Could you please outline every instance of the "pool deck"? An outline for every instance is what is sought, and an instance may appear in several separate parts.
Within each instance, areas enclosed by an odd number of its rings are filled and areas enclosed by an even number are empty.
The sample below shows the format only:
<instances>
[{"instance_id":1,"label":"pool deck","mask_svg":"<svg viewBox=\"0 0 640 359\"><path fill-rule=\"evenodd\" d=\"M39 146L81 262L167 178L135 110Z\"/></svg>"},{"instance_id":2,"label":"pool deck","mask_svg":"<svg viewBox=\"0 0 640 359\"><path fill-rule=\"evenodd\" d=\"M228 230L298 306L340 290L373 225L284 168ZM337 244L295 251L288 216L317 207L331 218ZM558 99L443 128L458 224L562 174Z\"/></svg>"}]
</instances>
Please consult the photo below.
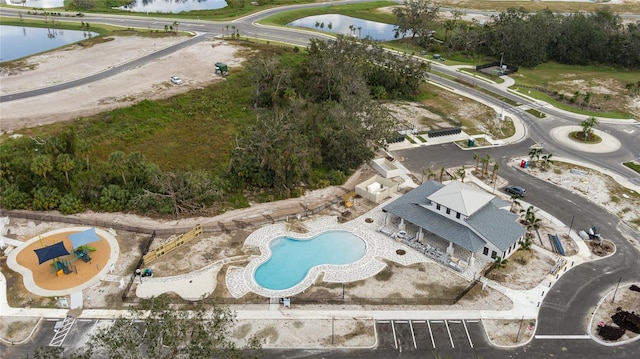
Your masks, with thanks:
<instances>
[{"instance_id":1,"label":"pool deck","mask_svg":"<svg viewBox=\"0 0 640 359\"><path fill-rule=\"evenodd\" d=\"M267 297L274 298L288 297L302 292L313 285L321 274L324 274L322 281L330 283L346 283L365 279L374 276L386 267L384 260L389 260L406 266L414 264L433 261L416 250L393 239L389 236L376 230L385 221L385 215L381 210L386 202L362 216L343 224L339 223L336 216L324 217L303 222L309 232L303 234L287 230L287 223L279 223L263 227L253 232L245 241L245 247L258 247L262 254L250 257L250 263L245 267L232 266L228 268L225 278L226 287L235 298L239 298L251 292ZM282 290L273 290L262 287L254 280L254 272L257 267L269 259L270 255L269 243L275 238L286 236L304 239L308 239L327 231L347 231L362 239L366 246L366 254L360 259L352 263L344 265L321 265L311 268L307 276L298 284L290 288ZM451 271L467 279L472 279L479 268L472 267L461 273ZM405 255L399 255L395 252L399 249L404 249ZM374 219L371 223L366 223L367 218ZM485 263L478 263L479 267Z\"/></svg>"}]
</instances>

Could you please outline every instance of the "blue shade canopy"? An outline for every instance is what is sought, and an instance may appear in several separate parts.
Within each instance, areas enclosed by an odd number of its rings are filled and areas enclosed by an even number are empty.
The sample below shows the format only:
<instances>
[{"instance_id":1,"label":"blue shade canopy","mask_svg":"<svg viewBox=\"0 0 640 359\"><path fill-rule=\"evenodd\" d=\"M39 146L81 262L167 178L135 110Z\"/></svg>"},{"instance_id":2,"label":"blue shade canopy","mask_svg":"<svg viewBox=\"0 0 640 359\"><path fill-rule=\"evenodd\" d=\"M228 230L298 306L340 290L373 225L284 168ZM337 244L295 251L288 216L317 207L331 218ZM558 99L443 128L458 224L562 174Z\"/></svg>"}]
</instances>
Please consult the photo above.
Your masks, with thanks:
<instances>
[{"instance_id":1,"label":"blue shade canopy","mask_svg":"<svg viewBox=\"0 0 640 359\"><path fill-rule=\"evenodd\" d=\"M38 249L35 249L34 251L38 257L39 264L41 264L52 259L58 258L58 257L70 254L64 246L64 242L59 242L52 245Z\"/></svg>"},{"instance_id":2,"label":"blue shade canopy","mask_svg":"<svg viewBox=\"0 0 640 359\"><path fill-rule=\"evenodd\" d=\"M67 237L72 241L72 248L75 249L82 246L86 245L90 243L99 241L102 239L95 233L95 228L91 228L84 231L68 235Z\"/></svg>"}]
</instances>

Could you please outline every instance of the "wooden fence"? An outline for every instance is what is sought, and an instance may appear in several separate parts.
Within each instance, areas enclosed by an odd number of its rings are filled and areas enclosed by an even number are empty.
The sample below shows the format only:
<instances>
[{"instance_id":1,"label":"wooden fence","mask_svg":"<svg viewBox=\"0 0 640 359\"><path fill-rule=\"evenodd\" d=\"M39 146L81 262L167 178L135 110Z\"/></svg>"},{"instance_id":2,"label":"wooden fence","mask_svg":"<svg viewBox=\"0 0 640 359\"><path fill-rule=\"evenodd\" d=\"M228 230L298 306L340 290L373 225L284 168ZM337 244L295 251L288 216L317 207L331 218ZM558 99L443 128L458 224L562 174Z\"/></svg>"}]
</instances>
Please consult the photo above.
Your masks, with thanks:
<instances>
[{"instance_id":1,"label":"wooden fence","mask_svg":"<svg viewBox=\"0 0 640 359\"><path fill-rule=\"evenodd\" d=\"M150 263L190 241L202 235L203 231L203 228L201 224L197 224L190 232L185 233L153 250L149 251L143 258L143 265L146 266Z\"/></svg>"}]
</instances>

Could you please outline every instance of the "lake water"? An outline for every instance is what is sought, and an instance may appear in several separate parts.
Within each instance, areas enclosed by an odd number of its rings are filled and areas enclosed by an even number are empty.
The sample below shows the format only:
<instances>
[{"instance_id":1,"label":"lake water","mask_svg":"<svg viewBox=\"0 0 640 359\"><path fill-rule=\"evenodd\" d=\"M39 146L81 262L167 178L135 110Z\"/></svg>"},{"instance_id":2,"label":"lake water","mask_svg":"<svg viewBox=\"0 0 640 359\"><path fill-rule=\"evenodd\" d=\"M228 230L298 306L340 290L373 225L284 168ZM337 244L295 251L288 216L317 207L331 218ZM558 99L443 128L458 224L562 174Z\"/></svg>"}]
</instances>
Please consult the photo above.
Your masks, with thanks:
<instances>
[{"instance_id":1,"label":"lake water","mask_svg":"<svg viewBox=\"0 0 640 359\"><path fill-rule=\"evenodd\" d=\"M363 240L350 232L342 231L329 231L307 240L300 240L288 237L279 237L270 242L271 257L256 269L254 275L256 282L262 287L273 290L280 290L290 288L301 282L307 275L310 269L316 266L325 264L332 265L342 265L352 263L363 257L366 253L366 246Z\"/></svg>"},{"instance_id":2,"label":"lake water","mask_svg":"<svg viewBox=\"0 0 640 359\"><path fill-rule=\"evenodd\" d=\"M290 26L303 27L340 34L355 36L361 38L369 37L374 40L383 41L395 40L394 25L355 18L338 14L325 14L306 17L298 19L286 25ZM317 24L324 24L324 27L316 27Z\"/></svg>"},{"instance_id":3,"label":"lake water","mask_svg":"<svg viewBox=\"0 0 640 359\"><path fill-rule=\"evenodd\" d=\"M45 9L52 8L60 8L64 7L64 0L27 0L23 5L22 0L3 0L7 5L22 6L29 10L33 8L41 8Z\"/></svg>"},{"instance_id":4,"label":"lake water","mask_svg":"<svg viewBox=\"0 0 640 359\"><path fill-rule=\"evenodd\" d=\"M212 10L224 8L228 5L225 0L137 0L129 5L123 7L120 9L136 12L147 12L154 13L152 12L167 13L177 13L198 10Z\"/></svg>"},{"instance_id":5,"label":"lake water","mask_svg":"<svg viewBox=\"0 0 640 359\"><path fill-rule=\"evenodd\" d=\"M99 35L94 32L87 32L72 30L67 30L40 28L0 25L0 62L10 61L42 52L50 50L82 40L91 37Z\"/></svg>"}]
</instances>

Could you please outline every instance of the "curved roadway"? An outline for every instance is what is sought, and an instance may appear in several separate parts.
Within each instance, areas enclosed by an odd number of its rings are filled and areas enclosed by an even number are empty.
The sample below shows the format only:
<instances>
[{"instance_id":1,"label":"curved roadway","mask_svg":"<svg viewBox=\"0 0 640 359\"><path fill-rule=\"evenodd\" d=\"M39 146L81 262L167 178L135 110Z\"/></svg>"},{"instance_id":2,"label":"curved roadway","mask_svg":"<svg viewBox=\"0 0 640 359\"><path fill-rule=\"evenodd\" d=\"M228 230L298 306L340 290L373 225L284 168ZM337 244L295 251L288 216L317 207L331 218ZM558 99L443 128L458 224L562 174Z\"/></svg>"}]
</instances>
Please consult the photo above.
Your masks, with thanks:
<instances>
[{"instance_id":1,"label":"curved roadway","mask_svg":"<svg viewBox=\"0 0 640 359\"><path fill-rule=\"evenodd\" d=\"M587 330L587 321L601 297L614 287L621 277L623 282L640 280L640 263L637 249L630 243L630 238L640 239L638 234L622 223L616 216L606 212L591 202L566 190L527 176L512 168L507 161L514 154L528 153L532 140L526 139L519 143L504 147L478 150L481 154L489 153L501 163L502 174L507 180L517 182L535 190L536 196L530 196L526 199L537 207L543 208L564 223L573 222L574 230L585 229L596 223L600 224L602 234L616 244L618 250L614 256L575 267L561 277L544 299L540 308L537 335L584 335ZM640 157L639 125L630 121L622 124L602 123L600 129L618 138L622 144L620 150L604 154L584 153L568 150L549 135L550 129L559 125L576 124L581 121L581 117L541 105L535 101L518 96L450 68L437 64L432 68L447 75L465 79L467 83L473 82L480 87L548 114L546 119L538 119L493 97L434 74L430 75L430 80L467 93L496 108L504 106L504 110L526 123L528 135L556 155L591 163L611 172L633 180L638 175L619 164L623 161L628 161ZM203 40L207 37L222 34L226 25L235 26L242 35L306 46L311 38L330 37L316 32L260 26L254 22L282 11L306 7L323 6L327 4L305 4L271 9L229 22L181 21L180 29L208 34L197 36L179 44L86 78L46 88L0 97L0 102L35 96L89 83L143 64L156 58ZM479 349L475 355L499 358L518 356L539 357L586 358L598 357L635 358L640 351L640 341L613 348L600 345L590 340L548 339L535 340L523 347L509 350ZM472 153L455 150L451 144L398 151L407 167L415 173L432 164L437 169L443 165L466 163L473 164ZM415 353L380 350L337 351L331 350L306 351L294 350L270 350L265 353L267 357L313 358L326 356L347 358L360 357L365 358L424 357L424 353ZM173 21L123 16L88 15L76 21L102 22L116 25L161 28ZM2 8L0 15L10 15L12 11ZM464 353L451 356L465 358Z\"/></svg>"}]
</instances>

